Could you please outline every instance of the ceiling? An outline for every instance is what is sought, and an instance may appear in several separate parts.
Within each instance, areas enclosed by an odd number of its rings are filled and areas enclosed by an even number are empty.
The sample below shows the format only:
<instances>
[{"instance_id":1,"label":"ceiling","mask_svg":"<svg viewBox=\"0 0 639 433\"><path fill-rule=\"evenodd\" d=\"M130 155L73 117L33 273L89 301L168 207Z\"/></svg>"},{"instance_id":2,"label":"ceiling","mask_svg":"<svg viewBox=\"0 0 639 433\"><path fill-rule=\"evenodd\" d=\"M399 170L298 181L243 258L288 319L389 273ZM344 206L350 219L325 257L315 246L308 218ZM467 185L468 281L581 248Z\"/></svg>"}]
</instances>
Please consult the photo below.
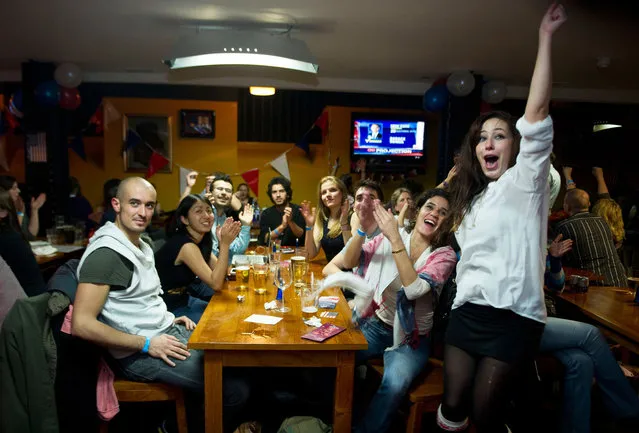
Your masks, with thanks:
<instances>
[{"instance_id":1,"label":"ceiling","mask_svg":"<svg viewBox=\"0 0 639 433\"><path fill-rule=\"evenodd\" d=\"M127 74L127 81L145 81L151 76L171 82L196 82L243 77L265 84L286 82L312 87L323 81L347 80L351 82L409 84L423 91L432 80L458 69L469 69L488 78L502 79L510 86L525 86L529 81L535 56L538 23L548 4L547 0L336 0L306 1L220 0L214 1L176 0L55 0L3 0L0 9L3 23L0 27L0 71L19 71L20 63L28 59L75 63L88 73L86 77L109 81ZM631 1L572 0L565 2L570 19L555 38L554 76L555 86L576 89L639 90L639 20ZM292 23L295 27L291 35L306 42L321 66L318 77L272 70L227 68L168 73L161 61L169 52L174 41L183 33L194 31L184 25L197 24L226 27L283 28ZM596 67L597 56L607 56L612 60L608 68L600 69Z\"/></svg>"}]
</instances>

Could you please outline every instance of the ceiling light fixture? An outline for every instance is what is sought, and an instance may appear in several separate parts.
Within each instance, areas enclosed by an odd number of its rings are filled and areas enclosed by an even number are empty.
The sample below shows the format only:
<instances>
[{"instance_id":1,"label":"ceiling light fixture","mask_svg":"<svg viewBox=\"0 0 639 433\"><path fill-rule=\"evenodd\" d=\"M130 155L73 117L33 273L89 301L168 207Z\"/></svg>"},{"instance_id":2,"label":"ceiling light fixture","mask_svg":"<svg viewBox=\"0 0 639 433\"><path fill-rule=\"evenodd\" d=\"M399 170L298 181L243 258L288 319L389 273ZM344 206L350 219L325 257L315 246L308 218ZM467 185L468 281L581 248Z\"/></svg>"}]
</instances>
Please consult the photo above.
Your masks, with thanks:
<instances>
[{"instance_id":1,"label":"ceiling light fixture","mask_svg":"<svg viewBox=\"0 0 639 433\"><path fill-rule=\"evenodd\" d=\"M266 87L254 86L250 86L249 89L251 95L256 96L271 96L275 94L276 90L274 87Z\"/></svg>"},{"instance_id":2,"label":"ceiling light fixture","mask_svg":"<svg viewBox=\"0 0 639 433\"><path fill-rule=\"evenodd\" d=\"M617 124L609 123L605 121L599 121L594 123L593 128L593 133L609 129L617 128L621 128L622 126L623 125Z\"/></svg>"},{"instance_id":3,"label":"ceiling light fixture","mask_svg":"<svg viewBox=\"0 0 639 433\"><path fill-rule=\"evenodd\" d=\"M163 62L171 69L178 69L203 66L237 65L248 66L262 66L288 69L317 74L319 66L304 42L300 40L291 38L288 33L273 35L265 32L245 31L199 31L195 34L180 39L175 46L170 57Z\"/></svg>"}]
</instances>

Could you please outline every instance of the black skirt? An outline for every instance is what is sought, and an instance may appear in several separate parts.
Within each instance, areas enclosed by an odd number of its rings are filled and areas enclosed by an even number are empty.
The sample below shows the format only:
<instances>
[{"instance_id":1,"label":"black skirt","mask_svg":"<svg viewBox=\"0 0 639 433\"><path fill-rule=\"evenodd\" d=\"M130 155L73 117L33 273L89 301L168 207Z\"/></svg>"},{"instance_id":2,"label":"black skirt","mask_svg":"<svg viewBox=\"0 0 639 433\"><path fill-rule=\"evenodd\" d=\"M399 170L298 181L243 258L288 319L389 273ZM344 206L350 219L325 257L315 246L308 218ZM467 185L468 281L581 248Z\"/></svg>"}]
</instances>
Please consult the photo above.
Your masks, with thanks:
<instances>
[{"instance_id":1,"label":"black skirt","mask_svg":"<svg viewBox=\"0 0 639 433\"><path fill-rule=\"evenodd\" d=\"M452 310L446 334L446 343L460 348L473 356L490 357L509 363L516 363L531 359L536 355L544 328L544 324L535 320L523 317L510 310L474 304L468 302Z\"/></svg>"}]
</instances>

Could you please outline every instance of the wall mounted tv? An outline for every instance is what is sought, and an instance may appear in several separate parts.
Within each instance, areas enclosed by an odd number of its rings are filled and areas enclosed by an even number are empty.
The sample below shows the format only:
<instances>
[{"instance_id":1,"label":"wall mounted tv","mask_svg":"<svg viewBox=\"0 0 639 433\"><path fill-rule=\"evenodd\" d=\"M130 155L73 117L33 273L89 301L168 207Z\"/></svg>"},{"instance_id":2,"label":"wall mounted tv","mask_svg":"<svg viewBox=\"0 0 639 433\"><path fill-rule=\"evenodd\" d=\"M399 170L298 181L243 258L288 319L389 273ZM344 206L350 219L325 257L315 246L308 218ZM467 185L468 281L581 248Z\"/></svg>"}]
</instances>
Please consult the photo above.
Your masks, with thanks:
<instances>
[{"instance_id":1,"label":"wall mounted tv","mask_svg":"<svg viewBox=\"0 0 639 433\"><path fill-rule=\"evenodd\" d=\"M356 161L363 157L367 162L367 167L376 167L380 170L397 170L401 168L412 169L425 167L426 143L427 136L426 132L427 126L426 119L421 116L392 113L353 113L351 117L351 160Z\"/></svg>"}]
</instances>

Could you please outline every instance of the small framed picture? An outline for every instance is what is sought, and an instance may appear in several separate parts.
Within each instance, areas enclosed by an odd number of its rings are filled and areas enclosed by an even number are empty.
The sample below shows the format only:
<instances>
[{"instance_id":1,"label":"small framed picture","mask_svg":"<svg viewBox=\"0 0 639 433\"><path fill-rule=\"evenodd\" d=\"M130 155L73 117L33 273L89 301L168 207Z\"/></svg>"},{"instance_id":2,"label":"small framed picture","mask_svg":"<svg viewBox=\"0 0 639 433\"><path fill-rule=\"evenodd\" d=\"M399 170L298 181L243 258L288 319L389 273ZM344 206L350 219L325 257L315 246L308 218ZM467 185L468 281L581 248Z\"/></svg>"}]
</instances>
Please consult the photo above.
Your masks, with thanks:
<instances>
[{"instance_id":1,"label":"small framed picture","mask_svg":"<svg viewBox=\"0 0 639 433\"><path fill-rule=\"evenodd\" d=\"M123 117L123 139L125 143L129 139L135 140L135 145L126 148L124 155L124 164L126 172L146 172L148 168L151 156L154 151L158 152L171 162L157 172L162 173L172 173L172 144L171 140L172 136L171 128L172 120L171 116L151 115L125 114Z\"/></svg>"},{"instance_id":2,"label":"small framed picture","mask_svg":"<svg viewBox=\"0 0 639 433\"><path fill-rule=\"evenodd\" d=\"M180 110L181 127L180 128L180 136L184 138L200 138L213 139L215 136L215 111L201 110Z\"/></svg>"}]
</instances>

